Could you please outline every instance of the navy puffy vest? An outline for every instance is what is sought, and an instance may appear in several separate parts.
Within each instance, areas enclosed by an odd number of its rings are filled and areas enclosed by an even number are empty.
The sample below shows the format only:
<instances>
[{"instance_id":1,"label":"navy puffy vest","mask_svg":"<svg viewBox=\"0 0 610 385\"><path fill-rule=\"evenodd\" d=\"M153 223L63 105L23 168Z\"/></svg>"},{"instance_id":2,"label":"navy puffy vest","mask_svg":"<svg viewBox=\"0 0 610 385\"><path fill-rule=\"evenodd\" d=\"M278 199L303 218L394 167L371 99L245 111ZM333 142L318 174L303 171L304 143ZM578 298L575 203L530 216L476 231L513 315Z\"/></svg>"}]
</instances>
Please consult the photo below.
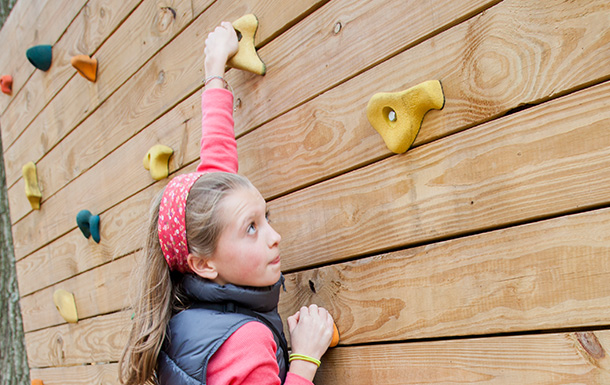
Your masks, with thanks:
<instances>
[{"instance_id":1,"label":"navy puffy vest","mask_svg":"<svg viewBox=\"0 0 610 385\"><path fill-rule=\"evenodd\" d=\"M288 368L288 352L281 319L277 311L280 291L283 283L283 277L273 286L261 288L249 288L230 285L219 285L194 275L185 275L183 283L185 292L193 300L193 305L173 316L169 323L167 337L157 360L157 376L160 385L197 385L206 384L207 365L212 356L230 335L247 322L256 320L268 326L273 333L277 348L276 356L280 371L279 375L283 384Z\"/></svg>"}]
</instances>

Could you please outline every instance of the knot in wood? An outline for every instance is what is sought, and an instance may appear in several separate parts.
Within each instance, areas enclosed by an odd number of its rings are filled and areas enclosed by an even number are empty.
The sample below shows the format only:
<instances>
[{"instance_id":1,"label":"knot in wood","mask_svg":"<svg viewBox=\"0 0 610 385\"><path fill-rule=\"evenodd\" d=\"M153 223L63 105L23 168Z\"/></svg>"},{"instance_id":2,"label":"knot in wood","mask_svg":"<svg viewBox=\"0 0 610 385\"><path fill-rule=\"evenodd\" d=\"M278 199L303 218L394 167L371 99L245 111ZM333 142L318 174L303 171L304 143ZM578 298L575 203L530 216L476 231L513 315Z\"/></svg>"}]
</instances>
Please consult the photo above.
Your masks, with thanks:
<instances>
[{"instance_id":1,"label":"knot in wood","mask_svg":"<svg viewBox=\"0 0 610 385\"><path fill-rule=\"evenodd\" d=\"M160 32L164 32L169 29L170 25L172 24L176 17L176 12L173 8L169 7L162 7L159 11L157 27Z\"/></svg>"}]
</instances>

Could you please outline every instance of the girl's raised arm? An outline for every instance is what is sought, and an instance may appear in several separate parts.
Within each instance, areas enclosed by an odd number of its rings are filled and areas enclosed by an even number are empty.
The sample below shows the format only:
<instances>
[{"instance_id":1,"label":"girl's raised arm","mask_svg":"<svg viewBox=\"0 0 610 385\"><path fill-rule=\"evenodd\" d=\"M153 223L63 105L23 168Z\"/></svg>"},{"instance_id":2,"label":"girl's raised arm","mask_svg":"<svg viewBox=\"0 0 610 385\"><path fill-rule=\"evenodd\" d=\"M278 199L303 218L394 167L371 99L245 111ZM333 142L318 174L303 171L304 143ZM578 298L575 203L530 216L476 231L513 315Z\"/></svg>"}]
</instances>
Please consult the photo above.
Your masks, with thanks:
<instances>
[{"instance_id":1,"label":"girl's raised arm","mask_svg":"<svg viewBox=\"0 0 610 385\"><path fill-rule=\"evenodd\" d=\"M233 94L227 89L227 84L223 77L227 60L236 53L238 45L236 33L231 24L232 23L224 22L209 34L205 42L205 58L204 65L206 77L204 91L202 95L202 133L200 159L200 163L197 168L197 172L208 172L221 171L233 173L237 173L238 166L236 142L234 135L234 123L232 115L233 109Z\"/></svg>"}]
</instances>

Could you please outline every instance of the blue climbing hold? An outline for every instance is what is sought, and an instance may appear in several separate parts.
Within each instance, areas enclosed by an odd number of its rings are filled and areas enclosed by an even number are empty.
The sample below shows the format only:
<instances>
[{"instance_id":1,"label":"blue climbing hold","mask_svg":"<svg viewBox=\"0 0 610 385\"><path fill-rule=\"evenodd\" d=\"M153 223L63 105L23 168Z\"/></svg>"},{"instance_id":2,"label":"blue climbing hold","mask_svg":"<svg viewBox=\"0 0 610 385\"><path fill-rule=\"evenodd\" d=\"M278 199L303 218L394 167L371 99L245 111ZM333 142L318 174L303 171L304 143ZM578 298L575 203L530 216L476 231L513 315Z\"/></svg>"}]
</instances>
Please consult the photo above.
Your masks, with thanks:
<instances>
[{"instance_id":1,"label":"blue climbing hold","mask_svg":"<svg viewBox=\"0 0 610 385\"><path fill-rule=\"evenodd\" d=\"M30 63L42 71L46 71L50 68L52 60L52 45L38 45L28 49L26 52L26 56Z\"/></svg>"},{"instance_id":2,"label":"blue climbing hold","mask_svg":"<svg viewBox=\"0 0 610 385\"><path fill-rule=\"evenodd\" d=\"M81 210L76 217L77 224L79 228L83 234L86 238L93 237L93 239L96 243L100 243L100 219L99 215L94 215L88 210Z\"/></svg>"}]
</instances>

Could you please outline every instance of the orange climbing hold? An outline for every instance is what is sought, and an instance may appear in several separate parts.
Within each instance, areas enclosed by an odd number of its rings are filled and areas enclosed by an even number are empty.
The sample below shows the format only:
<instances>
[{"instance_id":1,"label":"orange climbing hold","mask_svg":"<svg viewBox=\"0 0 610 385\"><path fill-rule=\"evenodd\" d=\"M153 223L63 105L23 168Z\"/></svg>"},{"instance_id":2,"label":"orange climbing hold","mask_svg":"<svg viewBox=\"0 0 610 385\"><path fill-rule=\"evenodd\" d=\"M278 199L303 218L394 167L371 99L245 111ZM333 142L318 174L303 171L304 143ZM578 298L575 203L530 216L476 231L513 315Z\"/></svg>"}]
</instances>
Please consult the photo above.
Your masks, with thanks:
<instances>
[{"instance_id":1,"label":"orange climbing hold","mask_svg":"<svg viewBox=\"0 0 610 385\"><path fill-rule=\"evenodd\" d=\"M79 74L91 82L95 82L97 77L97 66L98 64L97 59L91 57L87 55L76 55L71 58L71 63L73 67L77 70Z\"/></svg>"},{"instance_id":2,"label":"orange climbing hold","mask_svg":"<svg viewBox=\"0 0 610 385\"><path fill-rule=\"evenodd\" d=\"M2 92L10 95L12 92L12 85L13 81L12 76L8 75L3 75L0 79L0 87Z\"/></svg>"},{"instance_id":3,"label":"orange climbing hold","mask_svg":"<svg viewBox=\"0 0 610 385\"><path fill-rule=\"evenodd\" d=\"M339 332L335 323L333 321L333 334L332 339L330 345L331 348L337 346L339 342L340 338Z\"/></svg>"},{"instance_id":4,"label":"orange climbing hold","mask_svg":"<svg viewBox=\"0 0 610 385\"><path fill-rule=\"evenodd\" d=\"M43 381L40 379L32 379L31 381L31 385L44 385Z\"/></svg>"}]
</instances>

